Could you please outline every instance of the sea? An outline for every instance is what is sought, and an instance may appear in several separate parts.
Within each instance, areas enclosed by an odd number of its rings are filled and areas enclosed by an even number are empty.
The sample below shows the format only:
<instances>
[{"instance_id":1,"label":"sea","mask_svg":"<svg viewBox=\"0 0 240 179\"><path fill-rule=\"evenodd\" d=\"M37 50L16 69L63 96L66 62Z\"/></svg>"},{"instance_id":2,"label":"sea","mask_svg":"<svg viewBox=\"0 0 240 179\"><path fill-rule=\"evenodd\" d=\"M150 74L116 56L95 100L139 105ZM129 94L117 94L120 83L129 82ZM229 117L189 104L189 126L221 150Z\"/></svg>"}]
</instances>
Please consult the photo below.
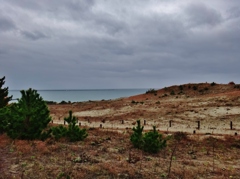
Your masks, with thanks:
<instances>
[{"instance_id":1,"label":"sea","mask_svg":"<svg viewBox=\"0 0 240 179\"><path fill-rule=\"evenodd\" d=\"M109 100L121 98L145 93L148 89L82 89L78 90L36 90L45 101L51 101L59 103L63 101L68 102L75 102L92 101ZM17 102L17 99L22 97L21 96L20 90L9 90L9 95L7 96L13 96L11 103L12 102Z\"/></svg>"}]
</instances>

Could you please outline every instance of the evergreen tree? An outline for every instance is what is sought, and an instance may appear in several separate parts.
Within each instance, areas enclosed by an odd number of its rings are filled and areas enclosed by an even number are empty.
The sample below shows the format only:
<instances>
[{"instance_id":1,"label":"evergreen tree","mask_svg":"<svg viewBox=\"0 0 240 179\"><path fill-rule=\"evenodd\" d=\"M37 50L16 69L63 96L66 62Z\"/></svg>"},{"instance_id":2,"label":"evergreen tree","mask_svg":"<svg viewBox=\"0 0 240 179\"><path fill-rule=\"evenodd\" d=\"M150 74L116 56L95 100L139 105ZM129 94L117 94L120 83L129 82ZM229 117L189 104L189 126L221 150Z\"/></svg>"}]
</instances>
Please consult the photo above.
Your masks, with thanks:
<instances>
[{"instance_id":1,"label":"evergreen tree","mask_svg":"<svg viewBox=\"0 0 240 179\"><path fill-rule=\"evenodd\" d=\"M160 151L162 149L166 147L166 141L168 140L167 138L163 139L162 134L159 134L157 131L155 126L153 126L153 131L150 131L144 134L143 135L143 130L144 126L141 126L140 121L139 119L137 122L137 126L132 129L134 132L131 136L131 138L130 139L134 147L138 148L150 153L156 153Z\"/></svg>"},{"instance_id":2,"label":"evergreen tree","mask_svg":"<svg viewBox=\"0 0 240 179\"><path fill-rule=\"evenodd\" d=\"M76 117L72 115L72 111L69 111L69 116L66 118L64 118L64 121L68 123L68 128L63 126L64 125L60 125L56 127L53 127L51 128L52 132L52 136L57 140L63 137L65 137L71 142L84 140L88 135L86 131L86 129L80 129L79 126L75 125L77 124L77 119Z\"/></svg>"},{"instance_id":3,"label":"evergreen tree","mask_svg":"<svg viewBox=\"0 0 240 179\"><path fill-rule=\"evenodd\" d=\"M143 136L143 130L144 126L141 126L140 121L141 120L137 120L137 126L132 129L134 132L131 136L130 140L134 146L135 147L140 149L142 147L143 141L142 142L143 138L142 140Z\"/></svg>"},{"instance_id":4,"label":"evergreen tree","mask_svg":"<svg viewBox=\"0 0 240 179\"><path fill-rule=\"evenodd\" d=\"M143 141L143 150L150 153L156 153L162 149L166 147L166 140L161 137L163 136L156 131L156 127L154 125L153 127L153 131L148 132L144 134Z\"/></svg>"},{"instance_id":5,"label":"evergreen tree","mask_svg":"<svg viewBox=\"0 0 240 179\"><path fill-rule=\"evenodd\" d=\"M51 128L53 138L56 140L58 140L63 137L66 137L67 135L68 130L65 126L61 125L54 127Z\"/></svg>"},{"instance_id":6,"label":"evergreen tree","mask_svg":"<svg viewBox=\"0 0 240 179\"><path fill-rule=\"evenodd\" d=\"M3 86L5 83L5 76L2 78L0 78L0 108L1 108L5 107L8 103L10 100L11 102L12 96L8 97L8 87L3 88Z\"/></svg>"},{"instance_id":7,"label":"evergreen tree","mask_svg":"<svg viewBox=\"0 0 240 179\"><path fill-rule=\"evenodd\" d=\"M74 116L72 116L72 111L69 111L69 117L63 119L68 123L68 129L67 136L71 142L77 141L85 139L88 135L86 132L86 129L80 129L79 126L75 125L77 124L77 118Z\"/></svg>"},{"instance_id":8,"label":"evergreen tree","mask_svg":"<svg viewBox=\"0 0 240 179\"><path fill-rule=\"evenodd\" d=\"M3 87L4 83L5 85L5 76L2 78L0 78L0 134L6 131L7 121L6 117L8 109L7 107L8 103L12 98L12 96L8 97L8 87L4 88Z\"/></svg>"},{"instance_id":9,"label":"evergreen tree","mask_svg":"<svg viewBox=\"0 0 240 179\"><path fill-rule=\"evenodd\" d=\"M22 96L19 100L18 98L18 103L13 104L10 108L10 112L8 114L8 124L7 133L11 138L26 139L32 140L35 139L40 139L43 132L46 127L51 120L49 113L48 107L43 99L37 92L37 91L30 88L31 89L25 90L27 91L22 90L21 92Z\"/></svg>"}]
</instances>

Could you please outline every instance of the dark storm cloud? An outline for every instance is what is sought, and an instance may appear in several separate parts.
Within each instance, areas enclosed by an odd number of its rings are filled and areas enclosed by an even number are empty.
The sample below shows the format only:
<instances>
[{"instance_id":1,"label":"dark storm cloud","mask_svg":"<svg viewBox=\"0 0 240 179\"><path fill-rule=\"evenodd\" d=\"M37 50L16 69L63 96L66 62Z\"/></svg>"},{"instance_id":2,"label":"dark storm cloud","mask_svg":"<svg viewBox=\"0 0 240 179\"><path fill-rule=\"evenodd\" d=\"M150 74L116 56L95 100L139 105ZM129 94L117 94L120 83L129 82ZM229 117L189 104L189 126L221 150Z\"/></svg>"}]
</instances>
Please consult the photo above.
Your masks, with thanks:
<instances>
[{"instance_id":1,"label":"dark storm cloud","mask_svg":"<svg viewBox=\"0 0 240 179\"><path fill-rule=\"evenodd\" d=\"M133 0L126 2L119 0L114 1L106 0L91 1L79 0L43 0L39 1L23 0L10 0L6 1L0 0L0 76L6 75L10 88L21 88L31 87L40 89L71 88L139 88L162 87L182 83L211 81L226 83L233 80L238 84L240 72L237 68L240 64L240 53L238 49L240 42L239 26L240 22L240 1L229 1L217 0L197 2L193 0L173 1L161 1L151 0L147 1Z\"/></svg>"}]
</instances>

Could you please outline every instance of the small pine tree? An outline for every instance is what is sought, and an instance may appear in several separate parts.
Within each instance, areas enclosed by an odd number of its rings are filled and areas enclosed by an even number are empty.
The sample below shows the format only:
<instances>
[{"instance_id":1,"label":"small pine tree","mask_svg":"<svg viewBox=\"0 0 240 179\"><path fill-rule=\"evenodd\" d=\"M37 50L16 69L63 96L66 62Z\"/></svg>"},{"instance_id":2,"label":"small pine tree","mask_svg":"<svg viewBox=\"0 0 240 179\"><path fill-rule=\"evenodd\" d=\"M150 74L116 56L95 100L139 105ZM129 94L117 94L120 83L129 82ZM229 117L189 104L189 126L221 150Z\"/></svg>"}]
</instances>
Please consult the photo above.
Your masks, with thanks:
<instances>
[{"instance_id":1,"label":"small pine tree","mask_svg":"<svg viewBox=\"0 0 240 179\"><path fill-rule=\"evenodd\" d=\"M68 132L67 128L62 125L58 125L60 126L52 127L51 129L53 138L55 138L55 140L59 140L59 139L67 136L67 132Z\"/></svg>"},{"instance_id":2,"label":"small pine tree","mask_svg":"<svg viewBox=\"0 0 240 179\"><path fill-rule=\"evenodd\" d=\"M163 136L156 131L156 126L153 126L153 131L148 132L144 134L143 139L143 150L150 153L156 153L160 151L162 149L166 147L166 140L161 137Z\"/></svg>"},{"instance_id":3,"label":"small pine tree","mask_svg":"<svg viewBox=\"0 0 240 179\"><path fill-rule=\"evenodd\" d=\"M72 142L84 140L88 135L86 131L86 129L80 129L79 126L75 125L77 124L77 119L76 117L72 115L72 111L69 111L69 116L66 118L64 118L64 121L68 123L68 128L61 125L56 127L52 127L52 136L57 140L63 137L65 137L70 141Z\"/></svg>"},{"instance_id":4,"label":"small pine tree","mask_svg":"<svg viewBox=\"0 0 240 179\"><path fill-rule=\"evenodd\" d=\"M25 90L27 91L22 90L21 92L22 96L18 101L19 102L14 104L10 106L10 111L8 114L8 122L7 133L11 138L26 139L30 140L37 139L41 139L41 136L44 130L48 125L51 120L51 117L50 117L48 108L45 102L41 96L37 93L37 91L30 88L31 89Z\"/></svg>"},{"instance_id":5,"label":"small pine tree","mask_svg":"<svg viewBox=\"0 0 240 179\"><path fill-rule=\"evenodd\" d=\"M5 107L8 103L10 100L11 102L12 96L8 97L8 87L3 88L3 86L5 83L5 76L2 78L0 78L0 108L1 108Z\"/></svg>"},{"instance_id":6,"label":"small pine tree","mask_svg":"<svg viewBox=\"0 0 240 179\"><path fill-rule=\"evenodd\" d=\"M4 83L5 85L5 76L2 78L0 78L0 134L6 131L7 121L6 117L8 109L7 106L9 101L11 101L12 97L13 96L8 97L8 87L4 88L3 87Z\"/></svg>"},{"instance_id":7,"label":"small pine tree","mask_svg":"<svg viewBox=\"0 0 240 179\"><path fill-rule=\"evenodd\" d=\"M86 131L86 129L80 129L79 126L76 125L78 120L77 119L75 116L72 116L72 111L69 111L69 117L63 119L68 123L68 129L67 136L69 140L70 141L72 142L77 141L84 140L88 135Z\"/></svg>"},{"instance_id":8,"label":"small pine tree","mask_svg":"<svg viewBox=\"0 0 240 179\"><path fill-rule=\"evenodd\" d=\"M132 129L134 132L131 136L130 140L134 146L135 147L140 149L141 148L142 148L143 141L142 137L143 139L143 132L144 126L141 126L140 121L141 120L137 120L137 126Z\"/></svg>"}]
</instances>

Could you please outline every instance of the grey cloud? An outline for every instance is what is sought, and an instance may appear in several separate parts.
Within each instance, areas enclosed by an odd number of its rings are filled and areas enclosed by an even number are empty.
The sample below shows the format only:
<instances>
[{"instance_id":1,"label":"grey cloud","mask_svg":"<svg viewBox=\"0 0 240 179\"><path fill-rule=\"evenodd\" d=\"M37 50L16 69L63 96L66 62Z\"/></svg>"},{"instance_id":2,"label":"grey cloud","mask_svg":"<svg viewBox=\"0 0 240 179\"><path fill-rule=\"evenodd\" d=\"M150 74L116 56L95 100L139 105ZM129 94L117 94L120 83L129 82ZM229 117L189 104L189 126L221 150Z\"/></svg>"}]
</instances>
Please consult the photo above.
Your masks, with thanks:
<instances>
[{"instance_id":1,"label":"grey cloud","mask_svg":"<svg viewBox=\"0 0 240 179\"><path fill-rule=\"evenodd\" d=\"M229 19L233 19L238 18L240 17L240 8L238 5L237 7L233 7L227 10L228 16Z\"/></svg>"},{"instance_id":2,"label":"grey cloud","mask_svg":"<svg viewBox=\"0 0 240 179\"><path fill-rule=\"evenodd\" d=\"M5 17L0 14L1 18L0 16L0 31L4 31L3 32L11 30L16 29L16 27L13 21L12 20Z\"/></svg>"},{"instance_id":3,"label":"grey cloud","mask_svg":"<svg viewBox=\"0 0 240 179\"><path fill-rule=\"evenodd\" d=\"M48 37L44 34L38 31L31 32L27 31L21 31L21 34L26 38L31 40L35 40L33 41L38 40L43 38L47 38Z\"/></svg>"},{"instance_id":4,"label":"grey cloud","mask_svg":"<svg viewBox=\"0 0 240 179\"><path fill-rule=\"evenodd\" d=\"M0 43L1 54L0 67L0 76L4 75L12 81L10 88L19 88L30 87L42 89L67 88L139 88L162 87L181 83L213 81L218 82L239 81L239 63L240 53L238 49L240 43L238 9L232 10L233 4L224 1L218 6L213 6L211 2L204 1L206 4L192 3L186 6L189 0L182 0L179 6L179 1L165 1L166 8L156 1L132 1L128 4L121 1L77 1L69 1L65 0L51 1L9 0L2 3L3 9L9 9L8 16L21 33L0 33L0 39L4 39ZM173 7L174 11L167 12L167 7ZM27 21L20 21L26 18L30 19ZM232 19L225 19L226 15ZM34 44L29 40L35 40Z\"/></svg>"},{"instance_id":5,"label":"grey cloud","mask_svg":"<svg viewBox=\"0 0 240 179\"><path fill-rule=\"evenodd\" d=\"M218 24L222 22L222 18L221 13L214 9L214 8L206 6L205 4L201 3L194 3L190 4L184 9L188 17L189 23L191 26L195 26L208 25L213 26Z\"/></svg>"}]
</instances>

